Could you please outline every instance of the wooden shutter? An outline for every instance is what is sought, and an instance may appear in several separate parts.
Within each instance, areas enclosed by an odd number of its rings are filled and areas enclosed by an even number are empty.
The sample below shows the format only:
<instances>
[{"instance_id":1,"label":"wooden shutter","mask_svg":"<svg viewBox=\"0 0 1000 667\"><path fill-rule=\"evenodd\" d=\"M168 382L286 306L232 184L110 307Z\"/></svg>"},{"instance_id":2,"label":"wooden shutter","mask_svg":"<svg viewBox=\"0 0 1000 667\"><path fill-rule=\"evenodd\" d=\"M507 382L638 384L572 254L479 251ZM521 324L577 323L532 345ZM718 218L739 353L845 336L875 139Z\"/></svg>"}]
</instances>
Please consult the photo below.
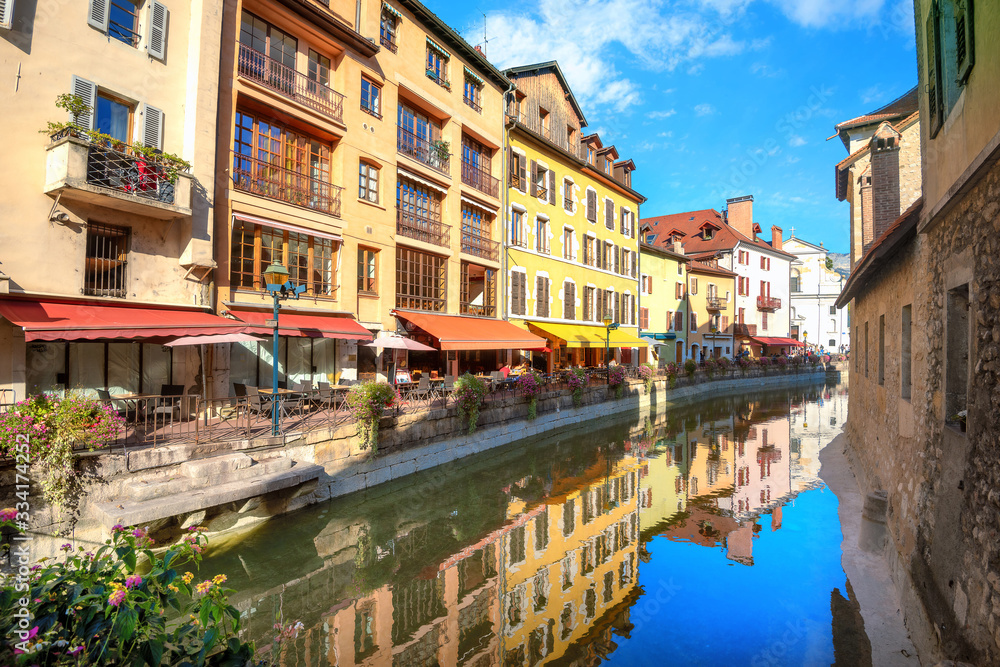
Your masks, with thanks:
<instances>
[{"instance_id":1,"label":"wooden shutter","mask_svg":"<svg viewBox=\"0 0 1000 667\"><path fill-rule=\"evenodd\" d=\"M698 294L698 282L697 278L692 277L690 283L691 281L690 288L690 294Z\"/></svg>"},{"instance_id":2,"label":"wooden shutter","mask_svg":"<svg viewBox=\"0 0 1000 667\"><path fill-rule=\"evenodd\" d=\"M526 156L522 154L518 154L518 167L520 187L519 188L521 191L526 193L528 191L527 180L527 166Z\"/></svg>"},{"instance_id":3,"label":"wooden shutter","mask_svg":"<svg viewBox=\"0 0 1000 667\"><path fill-rule=\"evenodd\" d=\"M97 89L96 84L87 80L81 78L74 75L72 78L71 89L72 94L80 97L83 102L91 108L91 112L80 116L77 120L78 126L85 130L92 130L94 121L93 110L96 106L97 96Z\"/></svg>"},{"instance_id":4,"label":"wooden shutter","mask_svg":"<svg viewBox=\"0 0 1000 667\"><path fill-rule=\"evenodd\" d=\"M141 140L144 146L151 148L162 149L163 145L162 141L163 133L163 112L156 108L146 104L144 109Z\"/></svg>"},{"instance_id":5,"label":"wooden shutter","mask_svg":"<svg viewBox=\"0 0 1000 667\"><path fill-rule=\"evenodd\" d=\"M614 263L613 268L614 272L620 275L621 274L620 251L621 250L617 245L612 246L613 258Z\"/></svg>"},{"instance_id":6,"label":"wooden shutter","mask_svg":"<svg viewBox=\"0 0 1000 667\"><path fill-rule=\"evenodd\" d=\"M529 176L529 191L531 196L537 196L538 190L536 178L537 172L537 165L535 161L531 159L530 163Z\"/></svg>"},{"instance_id":7,"label":"wooden shutter","mask_svg":"<svg viewBox=\"0 0 1000 667\"><path fill-rule=\"evenodd\" d=\"M550 282L548 278L543 278L544 299L544 303L545 317L550 317Z\"/></svg>"},{"instance_id":8,"label":"wooden shutter","mask_svg":"<svg viewBox=\"0 0 1000 667\"><path fill-rule=\"evenodd\" d=\"M110 0L89 0L89 4L87 20L88 24L102 32L106 33L108 29L110 4Z\"/></svg>"},{"instance_id":9,"label":"wooden shutter","mask_svg":"<svg viewBox=\"0 0 1000 667\"><path fill-rule=\"evenodd\" d=\"M679 332L683 332L683 314L680 310L675 313L675 322L674 327L675 331Z\"/></svg>"},{"instance_id":10,"label":"wooden shutter","mask_svg":"<svg viewBox=\"0 0 1000 667\"><path fill-rule=\"evenodd\" d=\"M554 171L550 169L548 172L548 180L549 184L548 189L548 198L549 204L555 205L556 201L555 180L555 175Z\"/></svg>"},{"instance_id":11,"label":"wooden shutter","mask_svg":"<svg viewBox=\"0 0 1000 667\"><path fill-rule=\"evenodd\" d=\"M974 63L973 5L973 0L961 0L955 3L956 63L959 84L965 84Z\"/></svg>"},{"instance_id":12,"label":"wooden shutter","mask_svg":"<svg viewBox=\"0 0 1000 667\"><path fill-rule=\"evenodd\" d=\"M629 212L630 236L635 239L636 232L635 213Z\"/></svg>"},{"instance_id":13,"label":"wooden shutter","mask_svg":"<svg viewBox=\"0 0 1000 667\"><path fill-rule=\"evenodd\" d=\"M511 285L511 313L517 315L523 315L524 295L523 274L519 272L512 272L510 281Z\"/></svg>"},{"instance_id":14,"label":"wooden shutter","mask_svg":"<svg viewBox=\"0 0 1000 667\"><path fill-rule=\"evenodd\" d=\"M147 38L147 49L150 57L163 61L165 56L168 15L168 9L161 3L154 0L150 3L149 18L149 26Z\"/></svg>"},{"instance_id":15,"label":"wooden shutter","mask_svg":"<svg viewBox=\"0 0 1000 667\"><path fill-rule=\"evenodd\" d=\"M12 23L14 7L14 0L0 0L0 28L10 29L12 27Z\"/></svg>"},{"instance_id":16,"label":"wooden shutter","mask_svg":"<svg viewBox=\"0 0 1000 667\"><path fill-rule=\"evenodd\" d=\"M614 205L613 201L609 199L605 203L606 207L605 218L605 223L607 228L612 230L615 228L614 219Z\"/></svg>"},{"instance_id":17,"label":"wooden shutter","mask_svg":"<svg viewBox=\"0 0 1000 667\"><path fill-rule=\"evenodd\" d=\"M597 213L596 212L597 205L596 196L596 192L588 189L586 198L587 214L587 218L592 222L596 222Z\"/></svg>"},{"instance_id":18,"label":"wooden shutter","mask_svg":"<svg viewBox=\"0 0 1000 667\"><path fill-rule=\"evenodd\" d=\"M932 7L927 20L925 52L927 67L927 87L930 116L929 134L931 138L935 137L942 124L943 106L941 98L940 55L940 38L938 28L939 15L936 2Z\"/></svg>"}]
</instances>

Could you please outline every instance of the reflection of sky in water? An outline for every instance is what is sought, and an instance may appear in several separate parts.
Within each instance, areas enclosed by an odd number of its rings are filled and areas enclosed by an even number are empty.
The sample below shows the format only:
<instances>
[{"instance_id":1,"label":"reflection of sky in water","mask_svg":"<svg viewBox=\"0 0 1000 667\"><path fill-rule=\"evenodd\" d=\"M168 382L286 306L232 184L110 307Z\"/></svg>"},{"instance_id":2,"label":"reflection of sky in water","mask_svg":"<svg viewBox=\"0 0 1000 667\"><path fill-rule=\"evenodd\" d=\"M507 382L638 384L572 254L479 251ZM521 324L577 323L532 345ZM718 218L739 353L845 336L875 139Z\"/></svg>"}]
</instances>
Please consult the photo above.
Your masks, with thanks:
<instances>
[{"instance_id":1,"label":"reflection of sky in water","mask_svg":"<svg viewBox=\"0 0 1000 667\"><path fill-rule=\"evenodd\" d=\"M232 601L246 613L246 634L264 646L272 639L275 614L306 625L303 634L286 648L286 664L347 665L524 665L548 662L596 664L603 658L615 664L771 665L832 663L831 590L844 588L836 497L816 482L819 447L831 439L846 415L846 394L819 386L743 397L722 397L674 410L668 418L551 435L453 463L265 523L247 536L216 540L198 578L225 572L237 592Z\"/></svg>"}]
</instances>

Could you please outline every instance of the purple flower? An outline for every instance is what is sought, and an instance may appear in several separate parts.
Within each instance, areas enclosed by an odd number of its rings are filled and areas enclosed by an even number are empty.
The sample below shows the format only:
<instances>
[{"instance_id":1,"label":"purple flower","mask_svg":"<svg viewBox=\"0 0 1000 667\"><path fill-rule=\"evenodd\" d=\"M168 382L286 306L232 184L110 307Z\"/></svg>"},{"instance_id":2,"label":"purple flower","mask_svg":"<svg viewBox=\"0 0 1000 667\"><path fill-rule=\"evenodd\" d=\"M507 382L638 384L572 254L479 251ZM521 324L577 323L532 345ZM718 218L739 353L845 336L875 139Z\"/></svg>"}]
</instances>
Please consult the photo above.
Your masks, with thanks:
<instances>
[{"instance_id":1,"label":"purple flower","mask_svg":"<svg viewBox=\"0 0 1000 667\"><path fill-rule=\"evenodd\" d=\"M127 591L124 589L118 589L111 594L108 599L110 605L114 607L118 607L125 599L127 595Z\"/></svg>"},{"instance_id":2,"label":"purple flower","mask_svg":"<svg viewBox=\"0 0 1000 667\"><path fill-rule=\"evenodd\" d=\"M141 585L142 581L142 577L138 575L132 575L126 578L125 586L128 590L135 587Z\"/></svg>"}]
</instances>

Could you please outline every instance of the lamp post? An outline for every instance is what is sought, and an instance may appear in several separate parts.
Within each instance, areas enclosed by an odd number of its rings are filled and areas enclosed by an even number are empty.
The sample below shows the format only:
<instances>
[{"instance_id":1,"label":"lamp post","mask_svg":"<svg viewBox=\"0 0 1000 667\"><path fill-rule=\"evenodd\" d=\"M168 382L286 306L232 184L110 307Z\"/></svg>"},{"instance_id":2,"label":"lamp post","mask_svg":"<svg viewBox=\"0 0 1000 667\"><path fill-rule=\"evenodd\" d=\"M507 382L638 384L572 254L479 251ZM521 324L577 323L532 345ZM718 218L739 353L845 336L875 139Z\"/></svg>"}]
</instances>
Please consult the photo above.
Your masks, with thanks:
<instances>
[{"instance_id":1,"label":"lamp post","mask_svg":"<svg viewBox=\"0 0 1000 667\"><path fill-rule=\"evenodd\" d=\"M619 324L613 321L612 317L604 316L603 321L606 331L605 360L607 380L607 384L610 384L610 368L609 363L610 361L609 348L610 330L616 330L619 326Z\"/></svg>"},{"instance_id":2,"label":"lamp post","mask_svg":"<svg viewBox=\"0 0 1000 667\"><path fill-rule=\"evenodd\" d=\"M272 349L272 403L271 407L272 427L272 436L278 436L280 432L280 405L278 392L279 324L279 301L291 298L298 299L300 294L307 288L303 285L296 287L288 280L289 272L283 265L277 262L272 262L263 272L267 292L273 296L273 317L272 324L273 328Z\"/></svg>"}]
</instances>

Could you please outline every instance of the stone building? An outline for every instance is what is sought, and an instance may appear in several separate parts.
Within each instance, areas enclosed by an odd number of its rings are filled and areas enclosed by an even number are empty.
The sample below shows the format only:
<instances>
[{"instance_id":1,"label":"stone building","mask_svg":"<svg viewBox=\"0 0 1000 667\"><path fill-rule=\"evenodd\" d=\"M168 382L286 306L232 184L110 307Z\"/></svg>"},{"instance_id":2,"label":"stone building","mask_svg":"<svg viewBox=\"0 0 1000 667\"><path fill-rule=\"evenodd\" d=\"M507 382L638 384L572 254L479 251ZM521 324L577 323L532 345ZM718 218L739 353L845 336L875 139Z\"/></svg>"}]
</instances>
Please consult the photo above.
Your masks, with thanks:
<instances>
[{"instance_id":1,"label":"stone building","mask_svg":"<svg viewBox=\"0 0 1000 667\"><path fill-rule=\"evenodd\" d=\"M661 248L645 241L647 228L640 230L639 323L640 335L654 347L660 366L670 362L681 363L686 360L687 340L686 333L689 321L685 287L688 281L687 270L690 261L684 254L678 241L673 249Z\"/></svg>"},{"instance_id":2,"label":"stone building","mask_svg":"<svg viewBox=\"0 0 1000 667\"><path fill-rule=\"evenodd\" d=\"M831 352L836 352L849 344L849 311L835 306L846 278L827 266L828 252L821 242L818 246L798 238L793 235L784 244L784 249L798 257L791 265L790 299L790 317L791 337Z\"/></svg>"},{"instance_id":3,"label":"stone building","mask_svg":"<svg viewBox=\"0 0 1000 667\"><path fill-rule=\"evenodd\" d=\"M995 444L1000 440L1000 178L1000 110L995 83L1000 75L1000 45L988 39L1000 21L1000 5L966 0L915 1L915 17L919 79L918 90L922 196L883 229L879 227L878 200L873 201L873 241L856 264L838 305L852 304L851 389L847 433L863 489L887 493L888 558L903 600L911 636L928 656L994 665L1000 660L1000 500L996 488L1000 465ZM893 131L875 149L890 152L888 162L896 163L907 140L892 144ZM894 197L885 209L897 206Z\"/></svg>"}]
</instances>

